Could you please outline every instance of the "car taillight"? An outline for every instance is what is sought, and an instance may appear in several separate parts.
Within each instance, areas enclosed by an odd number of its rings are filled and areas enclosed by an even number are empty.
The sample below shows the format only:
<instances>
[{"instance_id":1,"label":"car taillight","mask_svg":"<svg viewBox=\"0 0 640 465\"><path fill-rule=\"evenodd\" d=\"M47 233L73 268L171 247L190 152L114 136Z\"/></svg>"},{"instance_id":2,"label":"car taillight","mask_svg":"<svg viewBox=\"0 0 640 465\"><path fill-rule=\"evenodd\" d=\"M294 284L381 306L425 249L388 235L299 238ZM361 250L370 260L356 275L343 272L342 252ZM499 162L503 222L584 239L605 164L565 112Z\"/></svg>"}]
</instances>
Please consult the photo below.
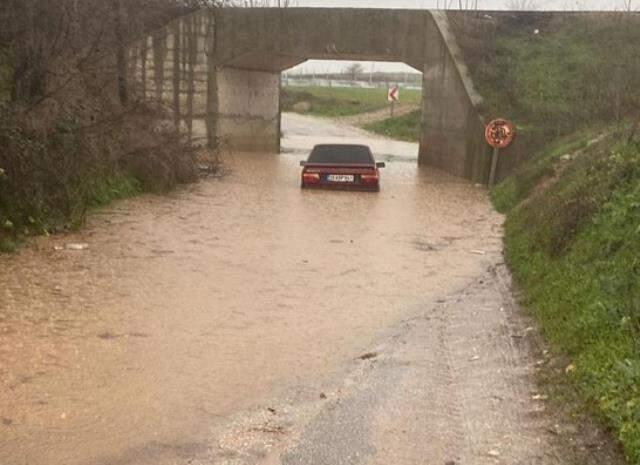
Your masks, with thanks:
<instances>
[{"instance_id":1,"label":"car taillight","mask_svg":"<svg viewBox=\"0 0 640 465\"><path fill-rule=\"evenodd\" d=\"M305 172L302 174L303 182L306 183L319 183L320 181L320 174L318 173L311 173Z\"/></svg>"},{"instance_id":2,"label":"car taillight","mask_svg":"<svg viewBox=\"0 0 640 465\"><path fill-rule=\"evenodd\" d=\"M365 184L374 184L378 182L379 178L378 174L376 173L372 173L374 174L362 174L360 177L362 183Z\"/></svg>"}]
</instances>

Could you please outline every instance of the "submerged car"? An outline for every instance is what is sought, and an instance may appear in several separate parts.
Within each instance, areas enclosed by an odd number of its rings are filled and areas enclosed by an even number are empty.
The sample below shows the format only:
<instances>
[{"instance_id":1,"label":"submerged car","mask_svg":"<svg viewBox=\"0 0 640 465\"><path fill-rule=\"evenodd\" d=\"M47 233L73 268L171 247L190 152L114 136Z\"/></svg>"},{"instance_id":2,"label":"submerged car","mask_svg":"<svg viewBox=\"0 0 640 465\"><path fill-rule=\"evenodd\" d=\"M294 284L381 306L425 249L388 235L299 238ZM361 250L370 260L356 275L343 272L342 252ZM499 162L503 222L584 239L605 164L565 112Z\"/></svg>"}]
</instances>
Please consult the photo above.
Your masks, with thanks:
<instances>
[{"instance_id":1,"label":"submerged car","mask_svg":"<svg viewBox=\"0 0 640 465\"><path fill-rule=\"evenodd\" d=\"M301 176L301 188L321 188L374 191L380 191L380 174L379 169L385 167L385 162L376 162L369 147L365 145L347 144L323 144L314 146L307 160L300 163L303 168Z\"/></svg>"}]
</instances>

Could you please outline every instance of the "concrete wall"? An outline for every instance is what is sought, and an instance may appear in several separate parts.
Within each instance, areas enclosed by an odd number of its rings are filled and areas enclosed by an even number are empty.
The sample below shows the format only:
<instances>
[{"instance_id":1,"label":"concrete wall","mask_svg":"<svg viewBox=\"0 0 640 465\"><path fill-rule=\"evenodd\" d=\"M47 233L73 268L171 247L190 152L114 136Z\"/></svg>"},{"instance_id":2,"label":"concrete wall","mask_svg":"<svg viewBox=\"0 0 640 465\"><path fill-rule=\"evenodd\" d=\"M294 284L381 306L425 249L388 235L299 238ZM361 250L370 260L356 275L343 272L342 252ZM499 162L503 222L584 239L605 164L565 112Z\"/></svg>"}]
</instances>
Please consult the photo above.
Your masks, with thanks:
<instances>
[{"instance_id":1,"label":"concrete wall","mask_svg":"<svg viewBox=\"0 0 640 465\"><path fill-rule=\"evenodd\" d=\"M478 182L486 182L489 174L489 150L484 140L484 122L476 108L483 100L474 88L463 61L454 36L450 30L446 15L442 12L433 12L433 17L436 28L427 30L429 47L427 49L423 74L423 107L422 132L420 140L419 163L440 168L452 174Z\"/></svg>"},{"instance_id":2,"label":"concrete wall","mask_svg":"<svg viewBox=\"0 0 640 465\"><path fill-rule=\"evenodd\" d=\"M279 108L280 86L280 73L245 70L230 68L220 68L217 73L218 104L216 114L216 135L225 138L233 150L246 151L264 151L278 153L280 149L280 115Z\"/></svg>"},{"instance_id":3,"label":"concrete wall","mask_svg":"<svg viewBox=\"0 0 640 465\"><path fill-rule=\"evenodd\" d=\"M209 78L213 63L211 59L214 42L214 26L215 18L209 12L199 12L181 18L170 23L166 27L130 46L128 57L130 77L134 93L138 99L164 104L169 109L176 127L181 128L191 137L193 119L211 117L216 96Z\"/></svg>"}]
</instances>

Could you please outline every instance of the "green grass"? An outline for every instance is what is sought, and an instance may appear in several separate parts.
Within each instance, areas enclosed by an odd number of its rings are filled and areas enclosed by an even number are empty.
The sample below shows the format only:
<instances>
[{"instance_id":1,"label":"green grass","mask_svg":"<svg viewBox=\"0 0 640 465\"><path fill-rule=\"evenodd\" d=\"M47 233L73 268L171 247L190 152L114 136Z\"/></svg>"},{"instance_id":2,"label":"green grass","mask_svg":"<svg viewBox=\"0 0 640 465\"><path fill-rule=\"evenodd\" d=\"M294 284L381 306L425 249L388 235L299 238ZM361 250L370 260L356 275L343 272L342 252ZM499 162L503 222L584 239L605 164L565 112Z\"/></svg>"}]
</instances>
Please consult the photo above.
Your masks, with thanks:
<instances>
[{"instance_id":1,"label":"green grass","mask_svg":"<svg viewBox=\"0 0 640 465\"><path fill-rule=\"evenodd\" d=\"M281 99L283 111L294 111L294 105L301 102L306 102L310 104L310 109L307 114L324 117L333 117L350 116L375 111L388 107L387 94L387 89L381 88L370 89L366 88L309 87L287 87L282 89ZM403 103L419 104L421 100L421 91L413 90L401 90L401 98Z\"/></svg>"},{"instance_id":2,"label":"green grass","mask_svg":"<svg viewBox=\"0 0 640 465\"><path fill-rule=\"evenodd\" d=\"M583 407L606 423L615 433L623 445L629 464L640 465L640 144L617 142L612 138L593 146L564 170L559 181L527 202L511 208L507 216L505 246L507 259L517 282L524 292L524 304L538 321L542 331L555 353L567 355L576 369L567 375L577 391ZM519 183L512 178L494 191L494 202L498 189L507 192L507 183ZM562 148L545 151L545 157L551 157Z\"/></svg>"},{"instance_id":3,"label":"green grass","mask_svg":"<svg viewBox=\"0 0 640 465\"><path fill-rule=\"evenodd\" d=\"M531 162L523 165L516 171L515 175L507 178L493 189L491 193L492 202L499 212L504 213L509 211L528 196L536 185L545 177L553 175L554 171L553 166L561 156L575 152L586 148L590 140L597 136L594 130L584 130L561 138L550 144L540 153L535 156Z\"/></svg>"},{"instance_id":4,"label":"green grass","mask_svg":"<svg viewBox=\"0 0 640 465\"><path fill-rule=\"evenodd\" d=\"M99 178L89 185L87 189L86 203L91 208L95 208L105 206L115 200L131 197L139 194L143 191L140 181L131 175L124 173L118 173L107 177Z\"/></svg>"},{"instance_id":5,"label":"green grass","mask_svg":"<svg viewBox=\"0 0 640 465\"><path fill-rule=\"evenodd\" d=\"M6 254L15 252L17 248L17 246L16 242L13 238L5 237L4 238L0 238L0 253L6 253Z\"/></svg>"},{"instance_id":6,"label":"green grass","mask_svg":"<svg viewBox=\"0 0 640 465\"><path fill-rule=\"evenodd\" d=\"M634 113L640 101L640 60L627 58L633 55L640 40L640 23L632 15L584 16L549 19L544 17L528 19L535 22L523 28L523 18L516 15L507 15L499 18L496 32L478 41L462 41L468 45L464 52L475 85L485 100L483 112L488 118L500 116L515 120L518 126L526 126L545 135L549 140L595 123L617 119ZM531 31L539 26L541 33L534 36Z\"/></svg>"},{"instance_id":7,"label":"green grass","mask_svg":"<svg viewBox=\"0 0 640 465\"><path fill-rule=\"evenodd\" d=\"M421 109L398 117L390 118L365 125L363 128L369 131L389 137L398 140L413 142L418 142L421 129Z\"/></svg>"}]
</instances>

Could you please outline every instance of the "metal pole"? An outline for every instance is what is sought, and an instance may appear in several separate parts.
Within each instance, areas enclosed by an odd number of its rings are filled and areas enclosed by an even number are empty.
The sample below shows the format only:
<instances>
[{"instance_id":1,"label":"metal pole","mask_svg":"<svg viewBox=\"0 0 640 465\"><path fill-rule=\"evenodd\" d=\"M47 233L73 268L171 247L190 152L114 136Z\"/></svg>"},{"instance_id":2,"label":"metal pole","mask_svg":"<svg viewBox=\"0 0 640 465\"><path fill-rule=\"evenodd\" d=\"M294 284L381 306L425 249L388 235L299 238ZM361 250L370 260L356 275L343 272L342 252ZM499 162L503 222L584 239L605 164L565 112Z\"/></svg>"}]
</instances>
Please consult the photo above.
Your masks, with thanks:
<instances>
[{"instance_id":1,"label":"metal pole","mask_svg":"<svg viewBox=\"0 0 640 465\"><path fill-rule=\"evenodd\" d=\"M489 187L493 187L495 182L495 178L498 164L499 152L499 148L495 147L494 148L492 158L492 162L489 180Z\"/></svg>"}]
</instances>

